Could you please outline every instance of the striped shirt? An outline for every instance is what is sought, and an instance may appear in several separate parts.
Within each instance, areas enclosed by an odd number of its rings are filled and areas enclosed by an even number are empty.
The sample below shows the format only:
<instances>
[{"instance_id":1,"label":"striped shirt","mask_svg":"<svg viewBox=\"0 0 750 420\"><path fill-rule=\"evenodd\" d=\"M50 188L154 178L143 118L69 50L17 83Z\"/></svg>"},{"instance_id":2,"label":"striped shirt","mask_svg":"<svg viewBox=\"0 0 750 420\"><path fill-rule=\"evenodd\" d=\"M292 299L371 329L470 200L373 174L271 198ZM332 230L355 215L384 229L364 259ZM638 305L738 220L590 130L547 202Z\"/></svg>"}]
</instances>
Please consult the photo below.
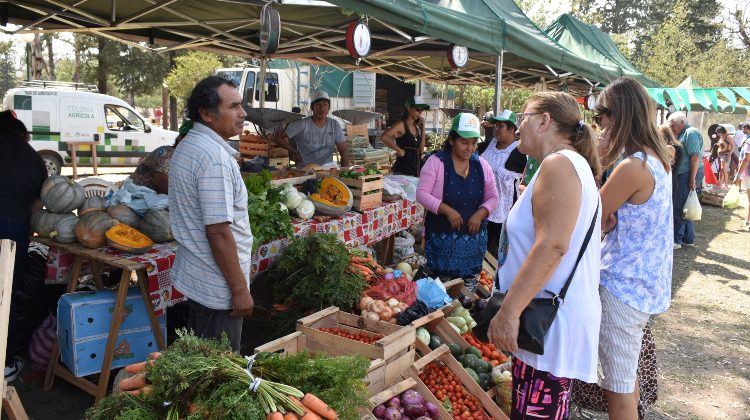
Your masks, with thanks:
<instances>
[{"instance_id":1,"label":"striped shirt","mask_svg":"<svg viewBox=\"0 0 750 420\"><path fill-rule=\"evenodd\" d=\"M175 239L179 243L172 272L175 287L187 297L209 308L219 310L232 308L232 293L213 256L205 231L206 225L230 222L230 229L236 243L240 266L244 274L249 287L253 238L251 233L247 208L248 204L247 191L234 156L236 152L214 131L202 124L196 122L193 128L177 147L170 161L169 182L169 202L171 226Z\"/></svg>"}]
</instances>

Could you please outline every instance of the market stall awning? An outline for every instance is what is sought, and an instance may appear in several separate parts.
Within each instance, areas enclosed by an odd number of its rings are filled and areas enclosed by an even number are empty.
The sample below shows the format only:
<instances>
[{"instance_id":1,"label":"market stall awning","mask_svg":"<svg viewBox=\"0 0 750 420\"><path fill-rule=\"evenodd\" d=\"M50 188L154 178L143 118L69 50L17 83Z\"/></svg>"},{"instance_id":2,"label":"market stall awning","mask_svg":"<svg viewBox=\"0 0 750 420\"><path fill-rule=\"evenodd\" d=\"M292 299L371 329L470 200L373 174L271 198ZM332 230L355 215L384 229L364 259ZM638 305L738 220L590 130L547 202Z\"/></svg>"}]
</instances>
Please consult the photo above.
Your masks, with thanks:
<instances>
[{"instance_id":1,"label":"market stall awning","mask_svg":"<svg viewBox=\"0 0 750 420\"><path fill-rule=\"evenodd\" d=\"M633 65L623 54L611 38L597 27L583 22L568 14L563 14L546 28L545 32L554 40L577 55L604 66L612 68L619 69L620 75L634 78L647 87L662 87L659 83L648 78Z\"/></svg>"},{"instance_id":2,"label":"market stall awning","mask_svg":"<svg viewBox=\"0 0 750 420\"><path fill-rule=\"evenodd\" d=\"M403 79L418 78L434 82L488 84L494 80L495 56L504 51L504 85L525 86L543 83L549 88L588 89L590 82L606 83L619 75L616 69L609 69L581 58L555 43L534 25L511 0L491 2L480 1L370 0L335 0L328 2L309 0L260 1L255 0L133 0L116 2L109 0L17 0L3 3L10 23L21 25L23 31L53 32L62 30L96 34L161 52L182 49L196 49L251 58L260 57L258 34L261 8L267 4L279 11L281 18L280 50L269 57L332 65L349 70L357 69L388 74ZM350 57L345 47L346 25L366 14L373 37L371 54L359 63ZM464 45L471 49L469 64L459 71L452 69L446 56L449 43Z\"/></svg>"},{"instance_id":3,"label":"market stall awning","mask_svg":"<svg viewBox=\"0 0 750 420\"><path fill-rule=\"evenodd\" d=\"M671 104L677 110L744 114L748 113L748 108L737 103L738 96L750 104L750 87L731 87L703 88L690 76L675 88L648 88L649 95L653 98L662 106L668 109ZM726 100L719 99L719 94L723 96Z\"/></svg>"}]
</instances>

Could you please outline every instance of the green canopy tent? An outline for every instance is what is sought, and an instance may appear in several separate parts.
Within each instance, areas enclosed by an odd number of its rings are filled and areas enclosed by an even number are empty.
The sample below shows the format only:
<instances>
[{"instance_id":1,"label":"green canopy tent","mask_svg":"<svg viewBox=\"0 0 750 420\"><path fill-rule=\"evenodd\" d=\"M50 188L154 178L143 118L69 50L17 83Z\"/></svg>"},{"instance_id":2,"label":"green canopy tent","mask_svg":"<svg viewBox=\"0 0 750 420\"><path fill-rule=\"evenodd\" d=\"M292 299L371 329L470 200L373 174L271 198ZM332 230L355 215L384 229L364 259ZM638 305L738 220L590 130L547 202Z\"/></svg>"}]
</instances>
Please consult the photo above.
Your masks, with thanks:
<instances>
[{"instance_id":1,"label":"green canopy tent","mask_svg":"<svg viewBox=\"0 0 750 420\"><path fill-rule=\"evenodd\" d=\"M750 87L735 87L703 88L690 76L674 88L649 88L648 91L650 96L666 109L672 105L675 110L746 114L749 108L737 104L737 96L750 103ZM718 93L728 100L719 99Z\"/></svg>"},{"instance_id":2,"label":"green canopy tent","mask_svg":"<svg viewBox=\"0 0 750 420\"><path fill-rule=\"evenodd\" d=\"M661 87L660 84L648 78L633 65L623 54L611 38L597 27L583 22L568 14L563 14L544 30L552 39L579 56L586 58L605 67L616 69L620 76L630 77L637 80L647 87Z\"/></svg>"},{"instance_id":3,"label":"green canopy tent","mask_svg":"<svg viewBox=\"0 0 750 420\"><path fill-rule=\"evenodd\" d=\"M619 71L584 59L557 44L530 22L512 0L483 1L469 0L333 0L326 2L315 0L161 0L134 0L115 2L108 0L90 0L71 3L43 0L18 0L5 4L9 22L22 26L22 32L54 32L62 30L95 34L159 52L181 49L195 49L253 58L260 58L258 34L261 8L268 4L281 14L280 49L268 58L292 59L309 63L333 65L346 70L358 69L388 74L401 79L415 79L454 84L491 84L496 77L496 56L503 56L504 81L511 86L526 87L542 82L549 88L588 90L593 83L606 83L620 75ZM350 57L345 47L345 33L349 22L366 15L373 37L371 54L359 62ZM470 48L470 61L466 67L457 71L449 67L446 50L451 42Z\"/></svg>"}]
</instances>

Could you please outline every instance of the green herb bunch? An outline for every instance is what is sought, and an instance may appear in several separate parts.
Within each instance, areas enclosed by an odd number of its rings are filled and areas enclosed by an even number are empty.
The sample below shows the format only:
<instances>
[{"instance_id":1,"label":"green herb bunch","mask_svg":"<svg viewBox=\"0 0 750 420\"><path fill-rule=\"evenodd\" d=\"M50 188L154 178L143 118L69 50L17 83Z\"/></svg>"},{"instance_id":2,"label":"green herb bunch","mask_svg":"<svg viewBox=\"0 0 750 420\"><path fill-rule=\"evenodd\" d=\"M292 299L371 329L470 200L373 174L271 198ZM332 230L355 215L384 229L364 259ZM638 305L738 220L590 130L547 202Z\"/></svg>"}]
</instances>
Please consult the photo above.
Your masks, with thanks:
<instances>
[{"instance_id":1,"label":"green herb bunch","mask_svg":"<svg viewBox=\"0 0 750 420\"><path fill-rule=\"evenodd\" d=\"M316 233L305 237L295 237L283 251L269 275L269 279L273 285L276 300L294 305L302 310L319 310L332 305L348 311L360 299L367 284L361 276L347 272L350 261L347 249L336 235Z\"/></svg>"},{"instance_id":2,"label":"green herb bunch","mask_svg":"<svg viewBox=\"0 0 750 420\"><path fill-rule=\"evenodd\" d=\"M257 250L260 245L272 240L293 235L294 231L288 211L280 205L284 202L283 187L272 188L271 183L272 176L269 171L265 170L257 174L245 176L244 180L248 193L248 212L253 238L253 251Z\"/></svg>"}]
</instances>

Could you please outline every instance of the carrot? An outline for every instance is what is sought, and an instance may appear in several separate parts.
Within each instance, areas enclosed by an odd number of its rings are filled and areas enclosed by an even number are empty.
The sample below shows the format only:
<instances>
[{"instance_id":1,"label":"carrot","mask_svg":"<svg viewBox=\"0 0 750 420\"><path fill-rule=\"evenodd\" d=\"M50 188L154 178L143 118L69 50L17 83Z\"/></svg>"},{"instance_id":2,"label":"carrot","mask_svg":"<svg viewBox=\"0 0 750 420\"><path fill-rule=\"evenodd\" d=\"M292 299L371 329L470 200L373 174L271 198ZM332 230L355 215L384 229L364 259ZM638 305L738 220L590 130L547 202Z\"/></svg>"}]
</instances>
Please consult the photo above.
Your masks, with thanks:
<instances>
[{"instance_id":1,"label":"carrot","mask_svg":"<svg viewBox=\"0 0 750 420\"><path fill-rule=\"evenodd\" d=\"M284 417L282 413L277 411L278 412L274 412L267 415L266 420L284 420Z\"/></svg>"},{"instance_id":2,"label":"carrot","mask_svg":"<svg viewBox=\"0 0 750 420\"><path fill-rule=\"evenodd\" d=\"M318 415L310 411L307 412L307 413L300 418L300 420L322 420L322 418Z\"/></svg>"},{"instance_id":3,"label":"carrot","mask_svg":"<svg viewBox=\"0 0 750 420\"><path fill-rule=\"evenodd\" d=\"M146 361L138 363L129 365L125 367L125 371L129 373L133 373L133 374L142 372L146 369L145 368L147 362Z\"/></svg>"},{"instance_id":4,"label":"carrot","mask_svg":"<svg viewBox=\"0 0 750 420\"><path fill-rule=\"evenodd\" d=\"M310 410L306 407L303 404L300 400L295 397L291 395L287 395L287 398L294 404L301 408L305 414L309 413Z\"/></svg>"},{"instance_id":5,"label":"carrot","mask_svg":"<svg viewBox=\"0 0 750 420\"><path fill-rule=\"evenodd\" d=\"M284 413L283 419L286 420L298 420L301 418L295 413L290 411L285 414Z\"/></svg>"},{"instance_id":6,"label":"carrot","mask_svg":"<svg viewBox=\"0 0 750 420\"><path fill-rule=\"evenodd\" d=\"M309 408L313 412L317 413L317 414L330 420L338 419L338 414L325 403L317 397L309 393L304 395L302 400L302 404Z\"/></svg>"},{"instance_id":7,"label":"carrot","mask_svg":"<svg viewBox=\"0 0 750 420\"><path fill-rule=\"evenodd\" d=\"M358 270L360 273L370 275L374 274L373 271L366 267L360 264L355 263L351 263L350 266Z\"/></svg>"},{"instance_id":8,"label":"carrot","mask_svg":"<svg viewBox=\"0 0 750 420\"><path fill-rule=\"evenodd\" d=\"M350 256L350 261L354 263L361 263L359 264L371 262L372 260L370 257L366 257Z\"/></svg>"}]
</instances>

